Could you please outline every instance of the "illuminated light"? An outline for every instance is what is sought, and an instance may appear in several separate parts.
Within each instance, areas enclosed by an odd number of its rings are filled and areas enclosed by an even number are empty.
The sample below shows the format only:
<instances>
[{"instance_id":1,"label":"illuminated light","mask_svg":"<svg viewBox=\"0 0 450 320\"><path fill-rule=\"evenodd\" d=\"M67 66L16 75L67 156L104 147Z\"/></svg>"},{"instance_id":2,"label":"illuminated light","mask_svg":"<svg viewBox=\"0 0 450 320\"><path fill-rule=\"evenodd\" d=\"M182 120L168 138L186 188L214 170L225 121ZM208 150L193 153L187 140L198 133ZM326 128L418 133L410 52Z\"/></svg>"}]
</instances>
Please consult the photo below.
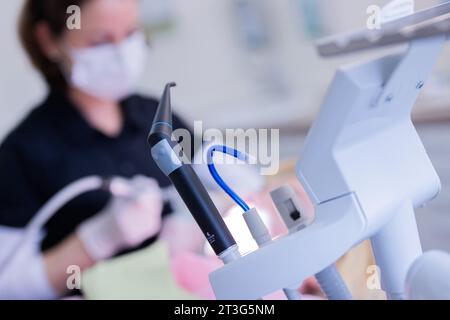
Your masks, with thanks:
<instances>
[{"instance_id":1,"label":"illuminated light","mask_svg":"<svg viewBox=\"0 0 450 320\"><path fill-rule=\"evenodd\" d=\"M226 214L224 219L227 226L234 237L239 247L240 254L246 254L253 251L257 250L258 246L252 236L247 226L243 217L243 213L241 208L236 205L229 210ZM257 211L260 213L262 219L268 228L270 229L272 222L271 216L267 212L260 210ZM249 207L254 207L250 202Z\"/></svg>"},{"instance_id":2,"label":"illuminated light","mask_svg":"<svg viewBox=\"0 0 450 320\"><path fill-rule=\"evenodd\" d=\"M242 208L237 205L235 205L226 212L224 216L224 220L227 226L238 244L240 253L243 255L247 254L258 249L258 245L253 238L247 226L243 217L243 212ZM258 209L262 219L268 228L270 230L273 225L273 219L271 215L267 212L263 210ZM209 244L206 241L204 250L205 254L209 255L213 255L213 252ZM251 208L255 206L251 203L247 203Z\"/></svg>"}]
</instances>

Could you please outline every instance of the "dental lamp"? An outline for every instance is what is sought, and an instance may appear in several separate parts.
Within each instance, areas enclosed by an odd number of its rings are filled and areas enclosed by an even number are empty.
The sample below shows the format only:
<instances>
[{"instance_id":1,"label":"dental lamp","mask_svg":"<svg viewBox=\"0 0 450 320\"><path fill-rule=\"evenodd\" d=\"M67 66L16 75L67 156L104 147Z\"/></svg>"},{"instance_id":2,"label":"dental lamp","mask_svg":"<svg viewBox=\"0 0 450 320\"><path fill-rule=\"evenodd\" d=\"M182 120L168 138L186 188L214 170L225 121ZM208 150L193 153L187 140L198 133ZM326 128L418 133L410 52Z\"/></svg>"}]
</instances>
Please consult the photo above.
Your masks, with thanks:
<instances>
[{"instance_id":1,"label":"dental lamp","mask_svg":"<svg viewBox=\"0 0 450 320\"><path fill-rule=\"evenodd\" d=\"M389 299L404 299L407 273L414 261L423 255L413 209L423 206L437 196L440 190L440 181L411 120L411 111L450 33L450 2L385 23L380 30L364 31L326 39L318 43L319 54L328 57L397 44L409 44L404 52L388 55L360 64L340 68L336 74L323 105L308 135L296 169L298 177L315 206L315 220L312 224L274 240L251 253L235 260L209 275L217 299L257 299L283 288L291 288L308 277L327 269L352 248L367 239L371 240L376 261L381 271L381 284Z\"/></svg>"}]
</instances>

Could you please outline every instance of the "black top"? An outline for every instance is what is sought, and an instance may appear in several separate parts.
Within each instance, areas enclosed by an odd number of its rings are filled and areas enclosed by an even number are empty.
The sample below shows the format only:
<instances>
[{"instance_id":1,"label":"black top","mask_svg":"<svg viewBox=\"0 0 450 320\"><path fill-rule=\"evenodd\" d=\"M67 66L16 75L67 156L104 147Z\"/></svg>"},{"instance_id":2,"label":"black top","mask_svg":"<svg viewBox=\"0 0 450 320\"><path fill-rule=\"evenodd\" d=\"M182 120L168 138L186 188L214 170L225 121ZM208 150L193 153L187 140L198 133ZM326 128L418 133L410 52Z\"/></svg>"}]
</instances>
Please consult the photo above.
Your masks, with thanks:
<instances>
[{"instance_id":1,"label":"black top","mask_svg":"<svg viewBox=\"0 0 450 320\"><path fill-rule=\"evenodd\" d=\"M161 187L167 187L170 183L154 162L150 154L147 138L158 104L156 100L135 95L123 101L121 106L124 117L124 127L119 136L113 138L106 136L89 125L64 94L52 91L43 104L33 110L28 116L6 139L0 147L0 225L20 228L26 225L43 204L64 187L77 180L90 175L132 177L139 174L154 178L158 181ZM94 191L81 196L67 205L50 220L46 226L47 234L42 245L43 250L53 247L73 232L80 223L100 211L108 202L110 195L103 191ZM174 117L174 128L187 128L179 118ZM163 214L169 213L171 209L166 206ZM151 243L155 239L150 239L144 245Z\"/></svg>"}]
</instances>

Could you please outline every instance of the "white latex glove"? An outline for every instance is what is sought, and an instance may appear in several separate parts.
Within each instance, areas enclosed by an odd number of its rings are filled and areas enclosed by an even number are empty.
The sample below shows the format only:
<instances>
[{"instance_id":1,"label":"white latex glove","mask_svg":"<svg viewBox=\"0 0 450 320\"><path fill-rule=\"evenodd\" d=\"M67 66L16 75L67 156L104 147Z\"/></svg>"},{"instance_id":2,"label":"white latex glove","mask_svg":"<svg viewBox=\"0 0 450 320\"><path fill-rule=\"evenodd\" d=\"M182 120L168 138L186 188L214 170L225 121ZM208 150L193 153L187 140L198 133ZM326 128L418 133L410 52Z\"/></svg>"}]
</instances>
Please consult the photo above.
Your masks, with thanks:
<instances>
[{"instance_id":1,"label":"white latex glove","mask_svg":"<svg viewBox=\"0 0 450 320\"><path fill-rule=\"evenodd\" d=\"M139 245L146 240L157 234L161 230L163 203L162 193L157 182L153 179L141 176L138 176L129 181L129 195L115 196L106 207L103 211L85 222L77 229L77 235L84 245L89 255L96 261L107 259L123 249L131 248Z\"/></svg>"}]
</instances>

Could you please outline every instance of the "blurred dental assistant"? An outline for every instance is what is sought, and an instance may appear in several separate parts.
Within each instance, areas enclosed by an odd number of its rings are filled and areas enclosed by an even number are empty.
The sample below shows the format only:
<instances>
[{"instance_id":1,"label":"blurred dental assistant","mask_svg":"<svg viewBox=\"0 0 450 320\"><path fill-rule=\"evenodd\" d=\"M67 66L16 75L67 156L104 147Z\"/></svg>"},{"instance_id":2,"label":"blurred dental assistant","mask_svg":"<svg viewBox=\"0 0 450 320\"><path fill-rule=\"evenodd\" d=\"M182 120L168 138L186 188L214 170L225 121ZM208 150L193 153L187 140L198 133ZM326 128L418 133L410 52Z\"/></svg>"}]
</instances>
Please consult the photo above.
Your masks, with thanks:
<instances>
[{"instance_id":1,"label":"blurred dental assistant","mask_svg":"<svg viewBox=\"0 0 450 320\"><path fill-rule=\"evenodd\" d=\"M0 239L5 238L11 231L23 228L44 203L64 187L78 179L92 175L129 177L137 195L133 200L114 197L103 191L91 192L76 199L64 207L47 223L41 245L41 252L21 256L20 261L14 266L0 274L0 292L8 298L54 298L67 294L67 267L74 264L84 270L99 261L153 242L162 229L164 217L171 211L163 205L161 189L169 184L149 155L146 138L159 101L134 94L135 88L145 64L147 45L139 24L138 0L26 0L19 23L20 38L27 54L48 85L49 91L47 98L30 113L7 137L0 148ZM77 4L81 9L81 30L69 30L66 25L68 16L67 7ZM179 118L175 117L174 128L187 128ZM3 239L0 246L8 245Z\"/></svg>"}]
</instances>

